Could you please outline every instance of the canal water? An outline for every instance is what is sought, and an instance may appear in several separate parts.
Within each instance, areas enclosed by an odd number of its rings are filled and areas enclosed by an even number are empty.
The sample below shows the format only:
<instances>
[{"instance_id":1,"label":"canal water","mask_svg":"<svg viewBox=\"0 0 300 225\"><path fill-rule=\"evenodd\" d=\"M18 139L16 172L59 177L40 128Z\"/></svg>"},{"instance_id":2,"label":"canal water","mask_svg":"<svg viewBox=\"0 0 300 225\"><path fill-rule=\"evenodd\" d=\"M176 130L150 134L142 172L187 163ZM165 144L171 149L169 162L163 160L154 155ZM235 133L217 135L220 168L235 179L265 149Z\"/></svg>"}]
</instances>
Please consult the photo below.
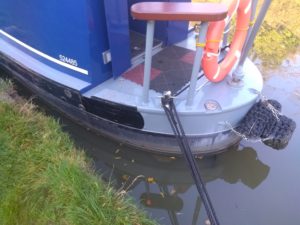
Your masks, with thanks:
<instances>
[{"instance_id":1,"label":"canal water","mask_svg":"<svg viewBox=\"0 0 300 225\"><path fill-rule=\"evenodd\" d=\"M284 150L276 151L258 142L252 142L242 141L239 145L231 147L228 151L210 158L197 159L209 193L221 225L281 225L285 224L300 225L300 177L300 126L300 56L299 52L290 56L279 66L272 69L263 69L265 84L263 95L271 99L275 99L281 102L283 107L283 113L295 120L298 126L288 146ZM186 164L184 160L176 157L166 157L138 151L96 135L64 118L60 117L65 131L69 132L78 147L83 148L93 160L95 169L103 175L103 179L113 184L117 189L127 192L130 197L154 219L163 225L199 225L206 224L207 216L205 210Z\"/></svg>"}]
</instances>

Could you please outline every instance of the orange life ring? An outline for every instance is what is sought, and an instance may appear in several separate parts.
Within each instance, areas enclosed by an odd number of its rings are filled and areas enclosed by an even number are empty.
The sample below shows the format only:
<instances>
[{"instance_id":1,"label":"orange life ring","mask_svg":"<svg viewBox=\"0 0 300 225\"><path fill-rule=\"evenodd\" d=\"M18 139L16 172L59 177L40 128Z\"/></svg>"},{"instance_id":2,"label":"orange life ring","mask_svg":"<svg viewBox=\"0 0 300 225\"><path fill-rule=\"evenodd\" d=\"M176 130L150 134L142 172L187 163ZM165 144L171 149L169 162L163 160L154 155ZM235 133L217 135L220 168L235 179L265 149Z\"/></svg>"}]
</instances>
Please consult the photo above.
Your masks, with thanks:
<instances>
[{"instance_id":1,"label":"orange life ring","mask_svg":"<svg viewBox=\"0 0 300 225\"><path fill-rule=\"evenodd\" d=\"M213 82L218 82L223 80L231 70L237 61L240 57L242 49L246 39L250 21L252 0L230 0L228 4L227 4L229 9L227 18L225 20L216 22L212 22L209 24L203 58L202 59L202 66L204 73L209 80ZM235 11L237 7L237 19L235 33L232 41L230 47L230 49L223 61L219 65L218 60L219 50L222 37L228 19L232 17Z\"/></svg>"}]
</instances>

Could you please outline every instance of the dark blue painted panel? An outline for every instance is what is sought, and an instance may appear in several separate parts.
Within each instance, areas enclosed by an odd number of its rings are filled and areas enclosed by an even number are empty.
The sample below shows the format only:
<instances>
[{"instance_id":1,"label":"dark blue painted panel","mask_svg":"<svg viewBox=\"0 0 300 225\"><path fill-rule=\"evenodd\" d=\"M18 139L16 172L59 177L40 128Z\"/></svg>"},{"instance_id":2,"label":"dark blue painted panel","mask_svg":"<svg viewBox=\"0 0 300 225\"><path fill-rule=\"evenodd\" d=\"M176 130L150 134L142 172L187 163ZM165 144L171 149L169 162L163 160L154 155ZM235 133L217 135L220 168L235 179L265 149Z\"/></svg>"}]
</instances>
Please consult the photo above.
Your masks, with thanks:
<instances>
[{"instance_id":1,"label":"dark blue painted panel","mask_svg":"<svg viewBox=\"0 0 300 225\"><path fill-rule=\"evenodd\" d=\"M187 38L189 22L175 21L171 21L168 23L167 34L167 44L170 45L174 44L183 40Z\"/></svg>"},{"instance_id":2,"label":"dark blue painted panel","mask_svg":"<svg viewBox=\"0 0 300 225\"><path fill-rule=\"evenodd\" d=\"M157 0L128 0L128 4L129 6L128 10L129 18L129 29L143 34L146 34L146 21L134 20L133 19L131 15L130 8L133 4L140 2L154 2ZM168 22L164 21L156 21L155 26L155 38L164 42L165 43L167 43L168 38L167 35L167 30ZM170 0L159 0L163 2L167 2Z\"/></svg>"},{"instance_id":3,"label":"dark blue painted panel","mask_svg":"<svg viewBox=\"0 0 300 225\"><path fill-rule=\"evenodd\" d=\"M56 59L60 59L60 55L76 60L79 67L89 71L89 75L87 76L54 63L40 57L29 51L26 52L32 55L42 62L46 64L83 80L90 82L94 85L104 81L112 76L112 69L115 77L118 76L130 67L130 61L131 57L130 48L129 26L128 1L122 0L53 0L49 1L33 0L0 0L0 27L6 32L25 43L38 50ZM187 25L176 22L158 22L156 26L156 37L168 43L173 43L180 40L185 37L185 28L187 32ZM131 22L130 27L145 33L146 26L145 22L139 21L133 21L130 19ZM102 53L109 49L111 50L113 62L106 65L103 64ZM130 5L138 0L129 0Z\"/></svg>"},{"instance_id":4,"label":"dark blue painted panel","mask_svg":"<svg viewBox=\"0 0 300 225\"><path fill-rule=\"evenodd\" d=\"M176 21L168 21L170 22L162 21L156 21L155 30L155 38L160 40L162 41L167 45L171 45L178 42L183 40L187 37L188 31L188 22ZM129 15L130 26L129 24L130 29L143 34L146 34L146 21L133 20L132 16L130 14L130 6L136 3L141 2L155 2L158 0L128 0L129 4ZM191 0L159 0L162 2L191 2Z\"/></svg>"},{"instance_id":5,"label":"dark blue painted panel","mask_svg":"<svg viewBox=\"0 0 300 225\"><path fill-rule=\"evenodd\" d=\"M178 42L183 40L187 38L188 32L189 22L187 21L170 21L168 24L168 35L167 33L168 39L168 45L171 45ZM170 2L191 2L191 0L170 0Z\"/></svg>"},{"instance_id":6,"label":"dark blue painted panel","mask_svg":"<svg viewBox=\"0 0 300 225\"><path fill-rule=\"evenodd\" d=\"M88 4L88 19L89 35L90 65L91 73L93 76L93 83L94 85L98 83L106 80L112 76L112 67L111 63L107 64L103 64L102 53L110 48L109 47L108 32L107 32L105 11L104 2L96 0L87 0Z\"/></svg>"},{"instance_id":7,"label":"dark blue painted panel","mask_svg":"<svg viewBox=\"0 0 300 225\"><path fill-rule=\"evenodd\" d=\"M130 43L128 15L128 8L127 1L121 0L104 0L106 16L108 33L111 54L112 58L112 62L113 72L114 77L117 77L127 70L131 65L130 59L131 59L130 47Z\"/></svg>"},{"instance_id":8,"label":"dark blue painted panel","mask_svg":"<svg viewBox=\"0 0 300 225\"><path fill-rule=\"evenodd\" d=\"M41 61L55 68L86 81L91 82L95 84L105 80L111 76L111 66L102 64L102 51L109 49L108 44L103 2L96 0L53 0L49 1L33 0L0 0L0 27L6 32L30 46L56 59L60 59L60 55L76 60L79 68L83 68L89 71L89 76L83 75L79 73L63 67L37 56L33 52L29 53L36 57Z\"/></svg>"},{"instance_id":9,"label":"dark blue painted panel","mask_svg":"<svg viewBox=\"0 0 300 225\"><path fill-rule=\"evenodd\" d=\"M60 1L57 0L44 2L46 1L32 0L25 1L19 0L8 0L10 1L5 1L8 7L8 11L10 12L9 26L4 28L6 32L30 46L58 60L60 55L76 60L79 68L89 69L88 58L88 41L87 43L88 32L86 24L86 19L79 19L82 18L87 18L86 11L86 6L83 0L79 0L77 4L71 4L71 1L64 0ZM88 77L82 75L84 80L89 80ZM68 73L73 73L73 71L68 71Z\"/></svg>"}]
</instances>

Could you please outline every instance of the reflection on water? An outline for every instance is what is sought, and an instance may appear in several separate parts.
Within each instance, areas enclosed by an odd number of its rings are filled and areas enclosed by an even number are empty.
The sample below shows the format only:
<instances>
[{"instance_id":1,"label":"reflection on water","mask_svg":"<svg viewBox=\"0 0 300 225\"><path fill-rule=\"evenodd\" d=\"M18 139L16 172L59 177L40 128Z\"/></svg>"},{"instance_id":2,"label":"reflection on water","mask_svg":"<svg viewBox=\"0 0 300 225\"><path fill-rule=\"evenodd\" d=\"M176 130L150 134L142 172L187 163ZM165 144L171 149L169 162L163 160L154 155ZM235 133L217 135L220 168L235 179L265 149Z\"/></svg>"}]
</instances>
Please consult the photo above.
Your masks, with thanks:
<instances>
[{"instance_id":1,"label":"reflection on water","mask_svg":"<svg viewBox=\"0 0 300 225\"><path fill-rule=\"evenodd\" d=\"M264 77L269 80L271 78L275 76L281 76L283 77L292 79L294 77L300 76L300 48L298 48L294 51L296 51L296 54L291 54L282 61L280 67L274 68L266 68L261 71L263 71L265 76Z\"/></svg>"},{"instance_id":2,"label":"reflection on water","mask_svg":"<svg viewBox=\"0 0 300 225\"><path fill-rule=\"evenodd\" d=\"M72 135L75 139L81 148L88 149L88 153L94 160L96 169L102 170L106 171L108 177L112 178L116 182L116 188L128 189L127 185L129 185L131 190L134 186L130 185L132 180L139 176L138 182L155 183L158 185L173 185L179 187L186 187L179 190L188 190L189 186L193 185L193 180L183 158L170 157L146 153L108 141L103 142L102 137L97 137L88 132L84 132L81 128L73 125L72 130ZM199 167L203 173L205 182L209 182L216 179L221 179L228 183L232 184L240 182L248 187L252 189L256 188L267 176L269 172L269 167L258 159L256 151L250 147L241 148L237 145L231 147L226 154L222 154L207 158L197 160ZM78 129L78 133L73 130ZM245 166L248 170L244 170Z\"/></svg>"},{"instance_id":3,"label":"reflection on water","mask_svg":"<svg viewBox=\"0 0 300 225\"><path fill-rule=\"evenodd\" d=\"M118 190L128 192L147 209L154 214L151 215L164 224L182 224L183 211L185 217L190 218L192 224L199 224L200 221L205 219L205 211L195 188L193 180L187 167L185 161L181 158L169 157L140 152L119 144L105 140L103 138L82 130L82 128L70 123L63 122L68 125L67 131L70 131L77 145L87 150L88 154L93 158L96 169L102 171L104 179L111 182ZM222 180L225 184L240 185L253 189L257 188L268 176L270 170L269 166L258 159L256 151L250 147L241 147L237 145L230 148L226 153L211 157L196 160L207 184L217 180ZM200 213L203 214L201 219Z\"/></svg>"}]
</instances>

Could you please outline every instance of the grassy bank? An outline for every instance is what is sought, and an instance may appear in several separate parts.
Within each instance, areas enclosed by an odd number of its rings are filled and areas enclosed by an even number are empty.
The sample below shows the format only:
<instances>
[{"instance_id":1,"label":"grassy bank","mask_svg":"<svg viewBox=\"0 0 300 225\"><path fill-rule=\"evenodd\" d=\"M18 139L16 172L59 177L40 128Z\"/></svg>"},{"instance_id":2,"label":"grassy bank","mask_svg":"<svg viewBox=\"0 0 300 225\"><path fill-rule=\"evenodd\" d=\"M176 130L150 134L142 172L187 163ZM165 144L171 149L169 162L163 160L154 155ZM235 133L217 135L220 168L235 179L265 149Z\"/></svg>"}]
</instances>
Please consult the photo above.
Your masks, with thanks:
<instances>
[{"instance_id":1,"label":"grassy bank","mask_svg":"<svg viewBox=\"0 0 300 225\"><path fill-rule=\"evenodd\" d=\"M32 104L20 99L16 101L10 97L14 94L10 84L0 80L0 225L69 225L73 224L88 225L117 225L130 224L135 225L154 224L126 198L101 181L91 168L90 164L84 153L76 150L67 135L61 131L59 124L54 120L36 111Z\"/></svg>"},{"instance_id":2,"label":"grassy bank","mask_svg":"<svg viewBox=\"0 0 300 225\"><path fill-rule=\"evenodd\" d=\"M299 18L300 6L300 0L287 0L283 1L279 0L273 0L269 10L266 16L265 20L255 41L254 50L252 55L261 59L263 66L271 67L275 67L278 65L291 54L295 53L300 45L300 22ZM263 0L259 0L259 4L261 4Z\"/></svg>"}]
</instances>

